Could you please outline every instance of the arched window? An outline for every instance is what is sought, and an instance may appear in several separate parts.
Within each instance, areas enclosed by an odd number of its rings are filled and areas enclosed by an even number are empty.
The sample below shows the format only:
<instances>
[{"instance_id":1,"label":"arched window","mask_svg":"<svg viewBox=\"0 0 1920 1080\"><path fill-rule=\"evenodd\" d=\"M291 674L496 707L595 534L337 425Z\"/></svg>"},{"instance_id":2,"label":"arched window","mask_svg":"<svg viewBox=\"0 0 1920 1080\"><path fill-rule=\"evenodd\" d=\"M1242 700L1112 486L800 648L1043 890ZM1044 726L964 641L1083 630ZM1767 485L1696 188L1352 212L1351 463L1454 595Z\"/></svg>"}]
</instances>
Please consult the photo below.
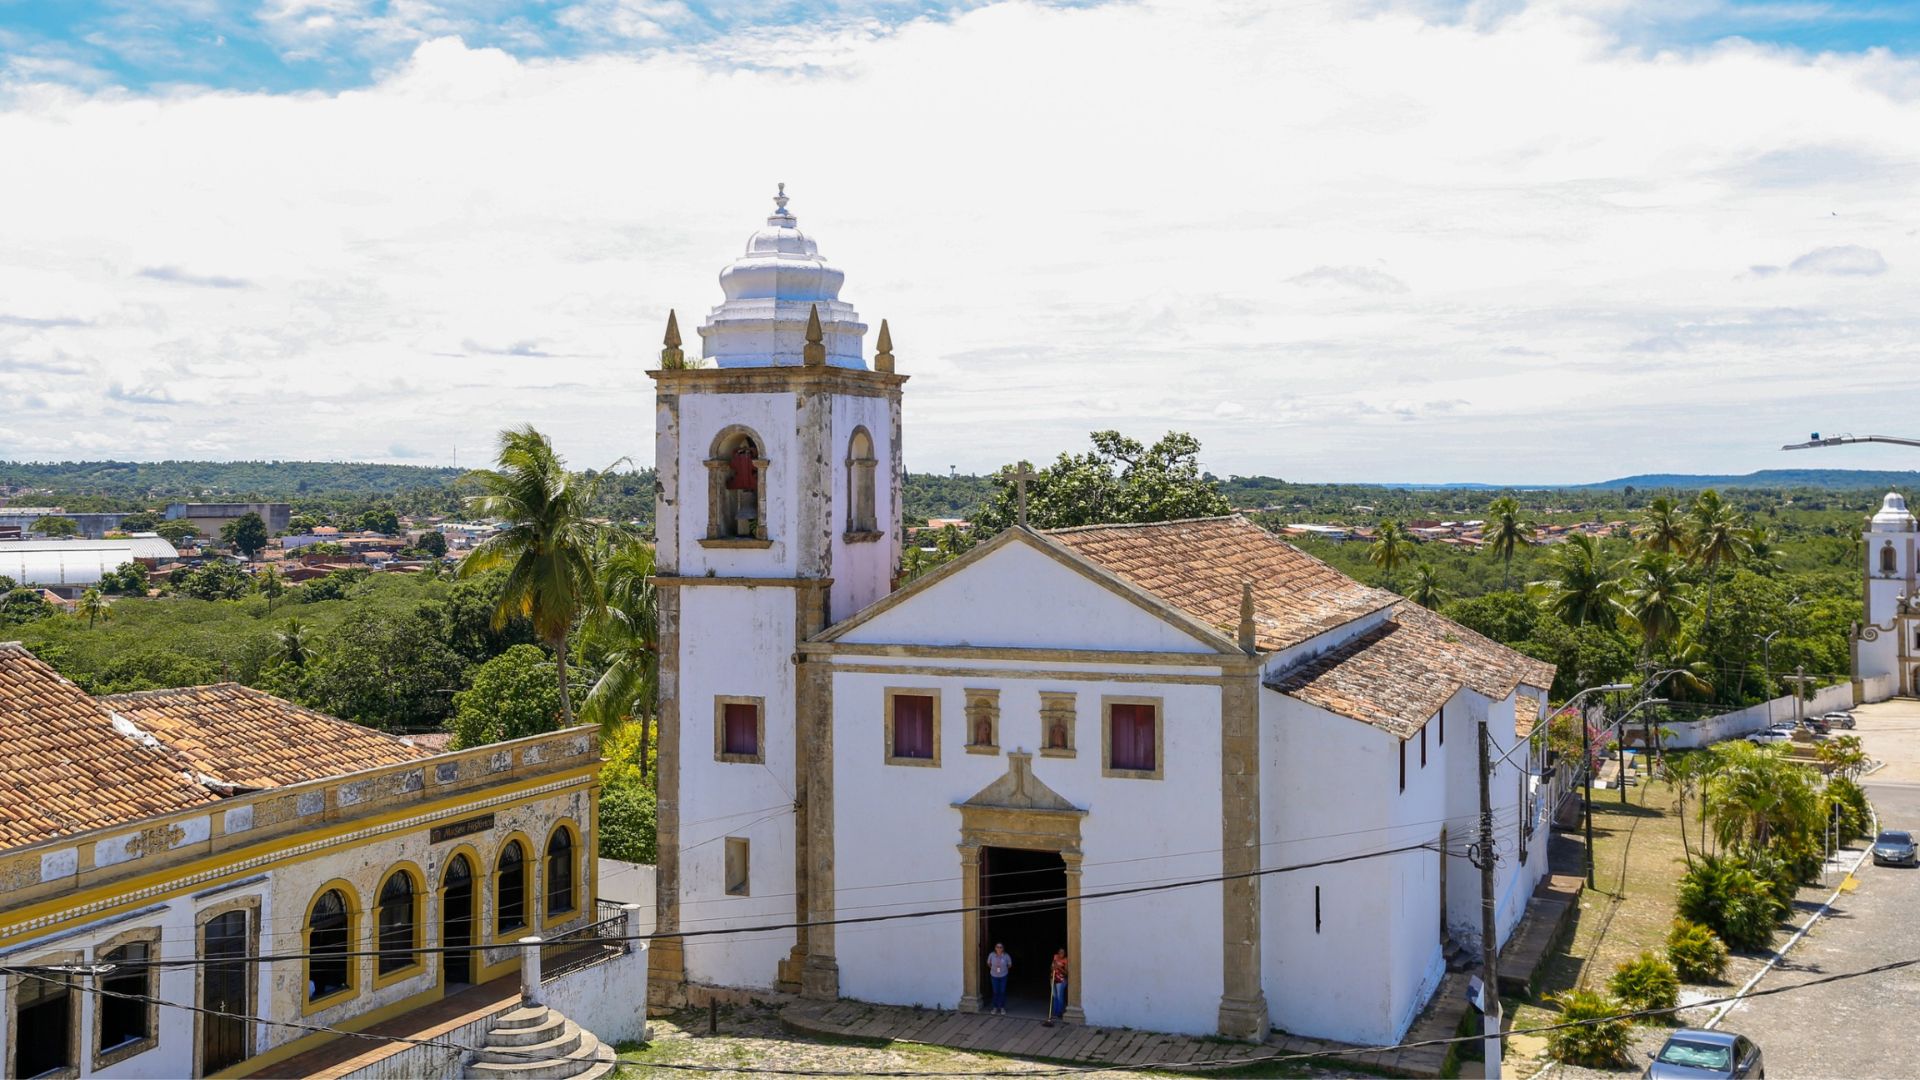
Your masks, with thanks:
<instances>
[{"instance_id":1,"label":"arched window","mask_svg":"<svg viewBox=\"0 0 1920 1080\"><path fill-rule=\"evenodd\" d=\"M768 537L765 498L765 473L769 463L765 455L764 442L749 430L737 426L726 429L714 442L707 463L709 478L709 507L707 539L717 541L766 541Z\"/></svg>"},{"instance_id":2,"label":"arched window","mask_svg":"<svg viewBox=\"0 0 1920 1080\"><path fill-rule=\"evenodd\" d=\"M526 908L526 854L523 846L517 839L508 843L499 857L497 881L497 934L503 936L511 931L521 929L527 925Z\"/></svg>"},{"instance_id":3,"label":"arched window","mask_svg":"<svg viewBox=\"0 0 1920 1080\"><path fill-rule=\"evenodd\" d=\"M314 1002L351 989L350 964L351 910L345 895L338 888L325 891L315 902L308 919L307 932L308 976L307 1001Z\"/></svg>"},{"instance_id":4,"label":"arched window","mask_svg":"<svg viewBox=\"0 0 1920 1080\"><path fill-rule=\"evenodd\" d=\"M877 531L875 501L875 473L876 463L872 438L864 427L855 429L850 439L846 458L848 502L848 539L868 538Z\"/></svg>"},{"instance_id":5,"label":"arched window","mask_svg":"<svg viewBox=\"0 0 1920 1080\"><path fill-rule=\"evenodd\" d=\"M384 976L417 964L417 896L412 875L404 870L395 870L382 886L378 898L378 923L379 931L377 973Z\"/></svg>"},{"instance_id":6,"label":"arched window","mask_svg":"<svg viewBox=\"0 0 1920 1080\"><path fill-rule=\"evenodd\" d=\"M574 849L571 832L565 825L555 830L547 845L546 854L546 901L548 918L560 913L572 913L576 907L574 880Z\"/></svg>"},{"instance_id":7,"label":"arched window","mask_svg":"<svg viewBox=\"0 0 1920 1080\"><path fill-rule=\"evenodd\" d=\"M1887 540L1879 553L1880 561L1880 573L1891 576L1897 573L1897 553L1891 542Z\"/></svg>"}]
</instances>

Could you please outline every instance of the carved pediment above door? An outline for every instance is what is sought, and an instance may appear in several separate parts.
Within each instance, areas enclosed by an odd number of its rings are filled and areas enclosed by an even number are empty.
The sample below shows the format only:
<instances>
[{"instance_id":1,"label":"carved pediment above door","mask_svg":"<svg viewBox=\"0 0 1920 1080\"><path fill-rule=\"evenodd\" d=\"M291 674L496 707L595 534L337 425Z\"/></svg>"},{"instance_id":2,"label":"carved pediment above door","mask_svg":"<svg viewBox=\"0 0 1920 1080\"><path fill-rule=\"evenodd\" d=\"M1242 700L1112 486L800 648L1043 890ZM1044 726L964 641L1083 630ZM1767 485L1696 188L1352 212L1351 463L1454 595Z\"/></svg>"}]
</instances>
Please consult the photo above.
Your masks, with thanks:
<instances>
[{"instance_id":1,"label":"carved pediment above door","mask_svg":"<svg viewBox=\"0 0 1920 1080\"><path fill-rule=\"evenodd\" d=\"M1056 813L1084 816L1087 812L1056 792L1032 773L1032 753L1015 751L1007 753L1009 768L1006 773L965 801L953 805L962 810L1005 810L1047 813Z\"/></svg>"}]
</instances>

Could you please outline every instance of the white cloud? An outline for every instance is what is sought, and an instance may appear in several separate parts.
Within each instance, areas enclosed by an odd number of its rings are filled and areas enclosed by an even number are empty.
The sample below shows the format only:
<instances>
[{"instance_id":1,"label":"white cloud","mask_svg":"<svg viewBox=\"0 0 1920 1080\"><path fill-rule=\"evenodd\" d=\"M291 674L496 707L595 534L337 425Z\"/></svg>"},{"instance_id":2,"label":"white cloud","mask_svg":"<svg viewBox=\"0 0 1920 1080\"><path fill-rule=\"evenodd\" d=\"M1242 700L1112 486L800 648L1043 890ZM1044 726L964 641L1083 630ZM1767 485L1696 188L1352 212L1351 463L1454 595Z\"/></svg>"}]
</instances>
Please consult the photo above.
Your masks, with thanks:
<instances>
[{"instance_id":1,"label":"white cloud","mask_svg":"<svg viewBox=\"0 0 1920 1080\"><path fill-rule=\"evenodd\" d=\"M1857 245L1841 245L1815 249L1792 260L1788 267L1790 272L1849 276L1861 275L1868 276L1885 273L1888 267L1881 253L1873 249Z\"/></svg>"},{"instance_id":2,"label":"white cloud","mask_svg":"<svg viewBox=\"0 0 1920 1080\"><path fill-rule=\"evenodd\" d=\"M1920 345L1910 218L1920 171L1920 69L1888 53L1814 58L1736 43L1689 55L1620 49L1597 19L1618 13L1547 0L1479 20L1440 24L1388 6L1139 3L1077 8L1010 2L886 31L877 22L737 35L693 51L535 62L430 36L450 17L434 3L272 0L283 48L297 52L347 31L424 43L371 87L334 95L175 91L151 98L17 81L0 101L0 145L33 168L0 170L0 205L21 207L0 250L0 399L11 402L0 458L74 456L70 431L114 432L120 456L165 457L212 430L234 456L442 459L457 444L470 465L500 426L531 420L581 465L652 454L650 362L669 306L688 337L719 293L713 277L765 215L774 181L787 181L802 225L849 274L844 294L874 324L889 317L907 389L910 467L981 469L1078 447L1093 427L1198 433L1213 470L1306 478L1580 480L1649 469L1772 466L1781 430L1899 428L1899 396L1871 392L1891 361ZM667 6L585 0L578 15L677 18Z\"/></svg>"}]
</instances>

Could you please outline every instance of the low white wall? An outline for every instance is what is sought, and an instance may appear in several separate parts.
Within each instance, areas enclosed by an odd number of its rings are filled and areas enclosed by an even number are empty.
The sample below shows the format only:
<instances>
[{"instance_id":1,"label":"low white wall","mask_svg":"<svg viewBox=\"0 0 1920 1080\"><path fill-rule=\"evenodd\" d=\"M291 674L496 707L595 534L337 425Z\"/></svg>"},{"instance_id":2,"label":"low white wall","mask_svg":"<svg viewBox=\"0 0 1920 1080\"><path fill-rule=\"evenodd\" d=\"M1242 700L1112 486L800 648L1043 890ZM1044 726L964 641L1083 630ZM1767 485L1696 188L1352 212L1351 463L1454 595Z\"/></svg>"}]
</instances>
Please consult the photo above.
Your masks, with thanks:
<instances>
[{"instance_id":1,"label":"low white wall","mask_svg":"<svg viewBox=\"0 0 1920 1080\"><path fill-rule=\"evenodd\" d=\"M641 1041L645 1035L648 962L647 943L634 942L629 953L573 971L543 984L542 993L548 1006L562 1014L609 1045Z\"/></svg>"},{"instance_id":2,"label":"low white wall","mask_svg":"<svg viewBox=\"0 0 1920 1080\"><path fill-rule=\"evenodd\" d=\"M1666 747L1678 749L1695 749L1762 730L1772 723L1791 722L1795 716L1794 698L1790 695L1744 709L1690 721L1662 724L1662 741ZM1828 711L1848 709L1853 705L1851 683L1841 683L1820 689L1806 702L1802 716L1817 716Z\"/></svg>"},{"instance_id":3,"label":"low white wall","mask_svg":"<svg viewBox=\"0 0 1920 1080\"><path fill-rule=\"evenodd\" d=\"M637 936L654 933L656 926L656 866L601 858L598 862L597 898L620 904L639 905L629 932Z\"/></svg>"},{"instance_id":4,"label":"low white wall","mask_svg":"<svg viewBox=\"0 0 1920 1080\"><path fill-rule=\"evenodd\" d=\"M1891 673L1862 679L1862 699L1865 703L1882 701L1894 696L1898 688L1896 676Z\"/></svg>"}]
</instances>

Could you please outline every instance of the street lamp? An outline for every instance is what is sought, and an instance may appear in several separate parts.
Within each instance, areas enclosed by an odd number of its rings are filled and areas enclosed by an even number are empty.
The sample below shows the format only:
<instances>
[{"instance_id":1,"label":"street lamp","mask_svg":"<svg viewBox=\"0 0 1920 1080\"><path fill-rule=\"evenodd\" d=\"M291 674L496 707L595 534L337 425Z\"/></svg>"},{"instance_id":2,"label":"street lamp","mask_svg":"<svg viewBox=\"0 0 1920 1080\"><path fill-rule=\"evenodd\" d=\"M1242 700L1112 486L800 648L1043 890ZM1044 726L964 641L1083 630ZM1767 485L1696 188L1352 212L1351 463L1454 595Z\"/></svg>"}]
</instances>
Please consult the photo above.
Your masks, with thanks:
<instances>
[{"instance_id":1,"label":"street lamp","mask_svg":"<svg viewBox=\"0 0 1920 1080\"><path fill-rule=\"evenodd\" d=\"M1581 723L1583 739L1583 767L1584 777L1583 812L1585 819L1587 882L1589 889L1594 887L1593 831L1591 807L1593 778L1591 732L1583 713L1576 713ZM1627 691L1633 688L1629 683L1611 683L1582 690L1561 707L1563 711L1571 708L1589 694Z\"/></svg>"},{"instance_id":2,"label":"street lamp","mask_svg":"<svg viewBox=\"0 0 1920 1080\"><path fill-rule=\"evenodd\" d=\"M1627 802L1626 789L1626 761L1623 735L1626 722L1634 713L1647 706L1670 704L1670 698L1648 698L1634 704L1611 724L1603 736L1610 732L1617 732L1614 737L1619 747L1620 771L1620 800L1623 805ZM1648 730L1646 738L1651 739L1651 734Z\"/></svg>"}]
</instances>

